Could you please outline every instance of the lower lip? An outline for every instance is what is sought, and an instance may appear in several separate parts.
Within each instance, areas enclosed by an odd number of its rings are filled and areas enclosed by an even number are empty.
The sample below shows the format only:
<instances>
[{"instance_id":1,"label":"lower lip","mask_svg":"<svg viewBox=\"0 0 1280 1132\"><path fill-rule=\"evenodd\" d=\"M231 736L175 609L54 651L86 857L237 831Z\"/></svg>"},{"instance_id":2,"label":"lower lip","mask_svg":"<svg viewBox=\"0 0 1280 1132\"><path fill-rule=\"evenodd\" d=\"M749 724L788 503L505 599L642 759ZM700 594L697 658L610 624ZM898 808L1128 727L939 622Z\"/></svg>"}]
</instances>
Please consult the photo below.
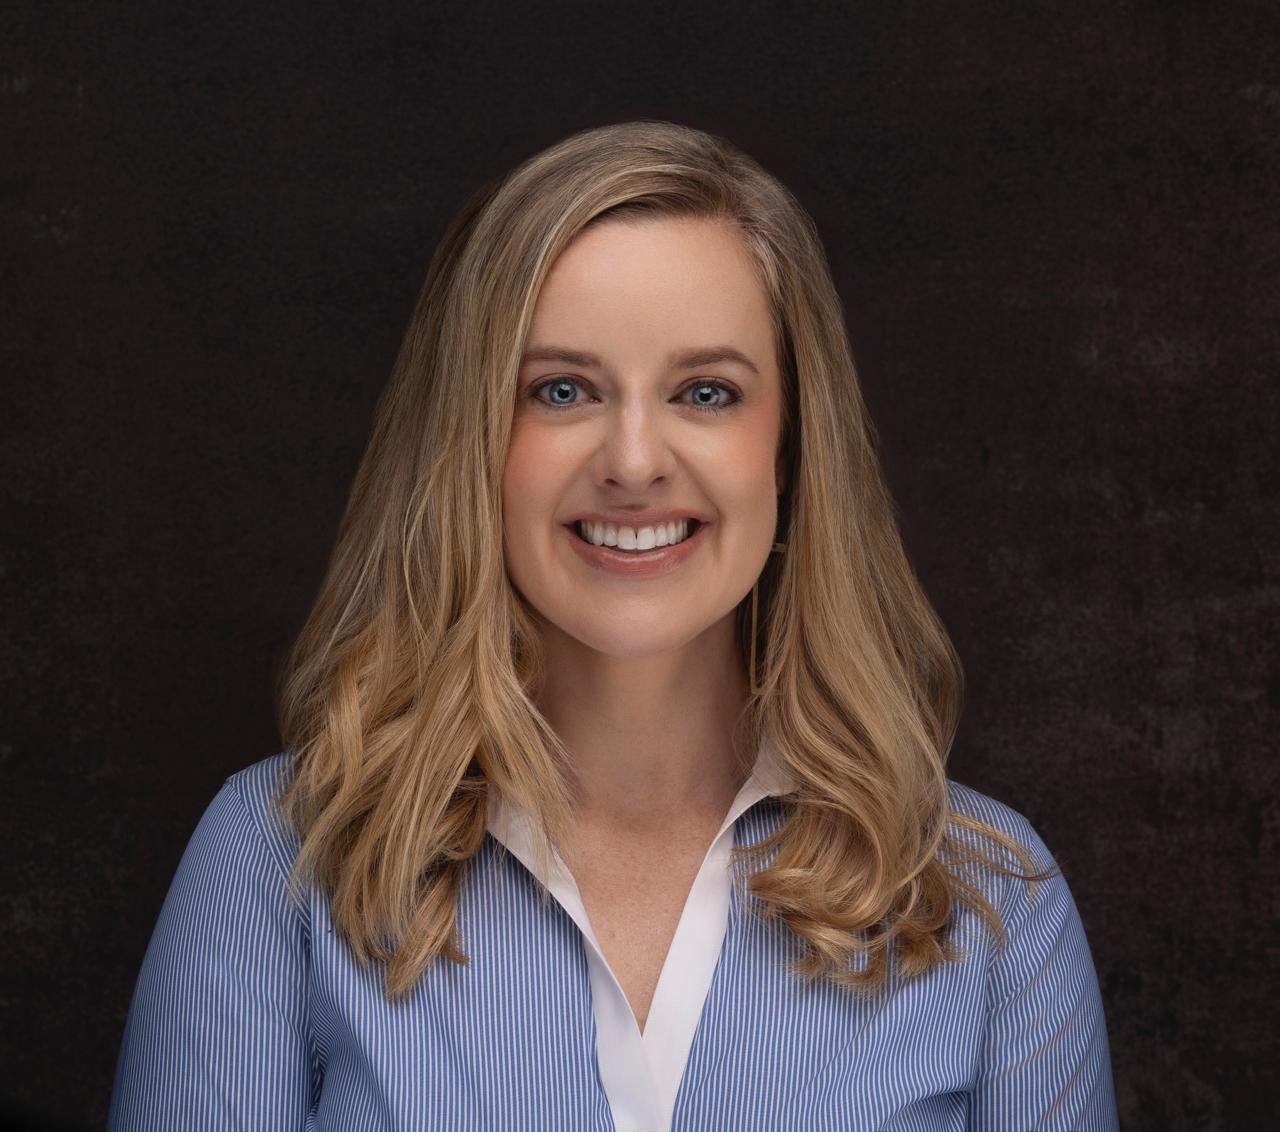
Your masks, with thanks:
<instances>
[{"instance_id":1,"label":"lower lip","mask_svg":"<svg viewBox=\"0 0 1280 1132\"><path fill-rule=\"evenodd\" d=\"M690 537L673 546L659 547L646 551L622 551L606 546L597 546L580 538L571 524L563 527L575 551L588 565L618 577L628 579L645 579L660 576L677 568L690 557L701 543L710 523L702 522Z\"/></svg>"}]
</instances>

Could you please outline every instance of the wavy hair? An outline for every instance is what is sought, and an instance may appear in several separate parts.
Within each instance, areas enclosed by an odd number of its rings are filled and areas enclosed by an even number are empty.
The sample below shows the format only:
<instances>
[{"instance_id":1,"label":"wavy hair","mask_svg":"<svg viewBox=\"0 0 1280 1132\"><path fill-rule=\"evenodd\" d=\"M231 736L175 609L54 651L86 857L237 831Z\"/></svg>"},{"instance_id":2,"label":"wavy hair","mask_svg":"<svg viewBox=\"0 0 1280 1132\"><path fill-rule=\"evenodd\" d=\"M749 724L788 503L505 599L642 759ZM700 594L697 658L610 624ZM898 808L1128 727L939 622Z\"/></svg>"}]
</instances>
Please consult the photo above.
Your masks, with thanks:
<instances>
[{"instance_id":1,"label":"wavy hair","mask_svg":"<svg viewBox=\"0 0 1280 1132\"><path fill-rule=\"evenodd\" d=\"M957 903L970 906L1001 941L1004 929L971 866L1036 880L1027 850L994 827L949 809L945 764L961 709L963 674L957 654L907 561L849 347L843 312L814 223L792 194L758 163L722 138L669 122L640 120L581 131L533 156L471 197L449 226L436 250L374 420L319 592L278 678L276 710L292 773L278 806L301 839L290 882L319 883L331 897L332 922L361 962L386 961L386 994L402 997L437 956L467 964L456 935L457 896L467 863L483 843L490 790L531 813L545 862L570 826L575 797L572 759L535 704L545 665L535 622L504 571L500 494L521 353L541 285L559 254L586 226L626 217L707 217L735 224L749 247L768 298L784 389L782 445L788 471L778 515L787 554L772 557L759 578L761 685L738 717L747 751L770 739L795 784L784 825L759 844L733 850L758 866L748 883L765 917L779 916L805 945L793 972L871 990L883 987L892 955L908 978L960 954L950 931ZM738 641L745 665L750 644L749 598L737 610Z\"/></svg>"}]
</instances>

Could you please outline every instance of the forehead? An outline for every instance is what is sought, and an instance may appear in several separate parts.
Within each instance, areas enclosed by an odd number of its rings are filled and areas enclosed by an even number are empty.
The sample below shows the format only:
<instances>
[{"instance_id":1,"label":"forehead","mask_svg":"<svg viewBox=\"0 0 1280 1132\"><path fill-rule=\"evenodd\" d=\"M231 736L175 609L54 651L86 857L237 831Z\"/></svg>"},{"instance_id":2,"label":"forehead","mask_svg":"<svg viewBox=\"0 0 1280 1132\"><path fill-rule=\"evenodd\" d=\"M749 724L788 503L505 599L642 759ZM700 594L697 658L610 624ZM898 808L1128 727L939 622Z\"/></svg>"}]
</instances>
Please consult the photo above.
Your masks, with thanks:
<instances>
[{"instance_id":1,"label":"forehead","mask_svg":"<svg viewBox=\"0 0 1280 1132\"><path fill-rule=\"evenodd\" d=\"M672 346L725 342L751 352L763 366L771 349L772 327L767 297L744 237L730 222L705 218L672 217L630 219L606 220L579 233L551 267L535 306L530 338L534 342L552 340L579 347L622 350L650 348L666 353Z\"/></svg>"}]
</instances>

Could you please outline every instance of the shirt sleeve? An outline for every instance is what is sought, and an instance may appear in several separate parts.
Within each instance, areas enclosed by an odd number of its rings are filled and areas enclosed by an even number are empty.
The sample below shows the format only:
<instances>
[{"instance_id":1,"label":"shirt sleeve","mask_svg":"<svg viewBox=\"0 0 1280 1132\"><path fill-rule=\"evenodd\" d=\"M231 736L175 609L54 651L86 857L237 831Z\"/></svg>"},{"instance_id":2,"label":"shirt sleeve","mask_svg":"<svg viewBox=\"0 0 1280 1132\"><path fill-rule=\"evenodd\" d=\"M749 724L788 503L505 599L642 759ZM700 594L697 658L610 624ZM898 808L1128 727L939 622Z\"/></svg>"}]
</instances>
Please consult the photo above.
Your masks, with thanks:
<instances>
[{"instance_id":1,"label":"shirt sleeve","mask_svg":"<svg viewBox=\"0 0 1280 1132\"><path fill-rule=\"evenodd\" d=\"M1055 868L1052 878L1037 883L1033 900L1026 881L1014 880L1013 898L1003 912L1008 942L991 959L987 980L988 1010L977 1085L971 1097L970 1127L977 1132L1025 1132L1113 1132L1118 1126L1107 1033L1096 973L1080 917L1066 882L1045 845L1024 818L1020 838L1042 865Z\"/></svg>"},{"instance_id":2,"label":"shirt sleeve","mask_svg":"<svg viewBox=\"0 0 1280 1132\"><path fill-rule=\"evenodd\" d=\"M181 1128L190 1132L302 1129L310 1106L310 1067L305 986L307 970L306 927L285 886L286 875L232 775L209 804L188 843L162 907L135 986L118 1058L107 1124L108 1132L146 1132Z\"/></svg>"}]
</instances>

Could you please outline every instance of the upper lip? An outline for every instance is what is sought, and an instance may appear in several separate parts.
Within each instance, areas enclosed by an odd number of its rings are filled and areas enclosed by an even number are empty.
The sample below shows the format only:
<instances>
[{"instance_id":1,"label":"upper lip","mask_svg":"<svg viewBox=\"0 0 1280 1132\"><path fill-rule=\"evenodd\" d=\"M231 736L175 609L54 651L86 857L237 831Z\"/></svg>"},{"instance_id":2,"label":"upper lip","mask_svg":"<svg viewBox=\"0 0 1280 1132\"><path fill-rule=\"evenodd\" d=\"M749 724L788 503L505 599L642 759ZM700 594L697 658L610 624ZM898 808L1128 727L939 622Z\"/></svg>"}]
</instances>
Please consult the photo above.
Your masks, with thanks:
<instances>
[{"instance_id":1,"label":"upper lip","mask_svg":"<svg viewBox=\"0 0 1280 1132\"><path fill-rule=\"evenodd\" d=\"M572 525L580 521L606 523L637 528L686 519L692 519L702 522L709 522L702 515L693 510L671 509L628 512L588 512L579 514L567 521L566 525Z\"/></svg>"}]
</instances>

